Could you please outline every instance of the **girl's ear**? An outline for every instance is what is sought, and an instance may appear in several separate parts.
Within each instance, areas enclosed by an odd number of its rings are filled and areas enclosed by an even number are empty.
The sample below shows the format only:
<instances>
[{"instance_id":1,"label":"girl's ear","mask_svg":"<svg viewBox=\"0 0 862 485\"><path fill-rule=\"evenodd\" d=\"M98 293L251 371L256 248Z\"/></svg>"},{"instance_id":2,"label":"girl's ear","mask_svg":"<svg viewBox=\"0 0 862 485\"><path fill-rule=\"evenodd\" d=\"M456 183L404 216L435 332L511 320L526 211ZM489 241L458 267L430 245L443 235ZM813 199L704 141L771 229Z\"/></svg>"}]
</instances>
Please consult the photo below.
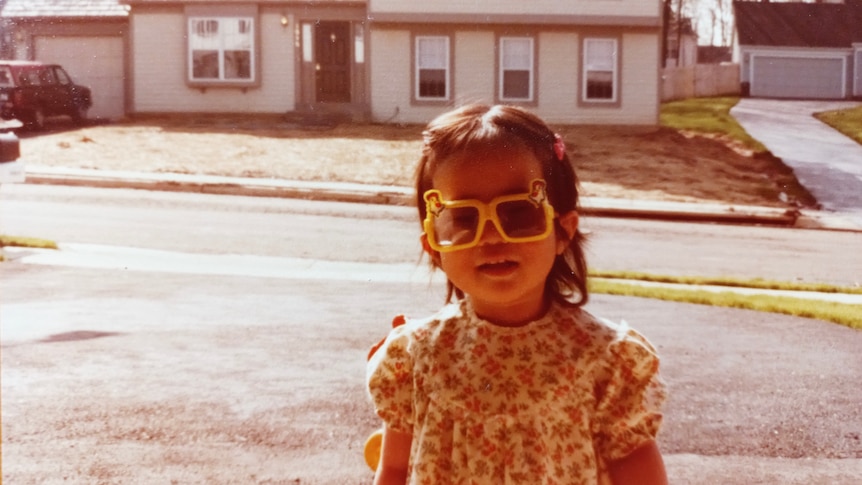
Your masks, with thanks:
<instances>
[{"instance_id":1,"label":"girl's ear","mask_svg":"<svg viewBox=\"0 0 862 485\"><path fill-rule=\"evenodd\" d=\"M558 234L557 239L557 255L562 254L567 249L569 244L576 234L579 226L579 214L575 211L570 211L558 217L559 226L562 228L563 234Z\"/></svg>"},{"instance_id":2,"label":"girl's ear","mask_svg":"<svg viewBox=\"0 0 862 485\"><path fill-rule=\"evenodd\" d=\"M427 234L423 233L421 234L420 239L424 252L428 254L432 261L436 266L440 266L439 256L439 252L435 251L430 245L428 241Z\"/></svg>"}]
</instances>

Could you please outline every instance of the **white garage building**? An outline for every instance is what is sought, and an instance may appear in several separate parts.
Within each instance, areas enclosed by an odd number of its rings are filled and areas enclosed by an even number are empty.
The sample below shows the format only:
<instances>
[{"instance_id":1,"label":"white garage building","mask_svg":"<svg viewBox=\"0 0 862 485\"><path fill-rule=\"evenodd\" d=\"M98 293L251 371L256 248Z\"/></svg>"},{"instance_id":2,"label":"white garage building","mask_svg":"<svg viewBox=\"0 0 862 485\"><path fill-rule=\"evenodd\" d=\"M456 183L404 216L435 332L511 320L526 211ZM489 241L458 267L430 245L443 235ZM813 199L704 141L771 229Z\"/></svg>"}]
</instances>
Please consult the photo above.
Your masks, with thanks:
<instances>
[{"instance_id":1,"label":"white garage building","mask_svg":"<svg viewBox=\"0 0 862 485\"><path fill-rule=\"evenodd\" d=\"M754 97L801 99L845 99L862 97L862 7L862 0L846 0L846 3L791 3L735 2L736 34L734 61L740 64L742 91Z\"/></svg>"},{"instance_id":2,"label":"white garage building","mask_svg":"<svg viewBox=\"0 0 862 485\"><path fill-rule=\"evenodd\" d=\"M87 117L105 120L115 120L125 116L128 96L125 55L126 38L128 27L128 7L120 4L119 0L89 0L60 2L53 0L6 0L0 13L3 24L4 58L31 60L62 65L77 84L91 87L93 103Z\"/></svg>"}]
</instances>

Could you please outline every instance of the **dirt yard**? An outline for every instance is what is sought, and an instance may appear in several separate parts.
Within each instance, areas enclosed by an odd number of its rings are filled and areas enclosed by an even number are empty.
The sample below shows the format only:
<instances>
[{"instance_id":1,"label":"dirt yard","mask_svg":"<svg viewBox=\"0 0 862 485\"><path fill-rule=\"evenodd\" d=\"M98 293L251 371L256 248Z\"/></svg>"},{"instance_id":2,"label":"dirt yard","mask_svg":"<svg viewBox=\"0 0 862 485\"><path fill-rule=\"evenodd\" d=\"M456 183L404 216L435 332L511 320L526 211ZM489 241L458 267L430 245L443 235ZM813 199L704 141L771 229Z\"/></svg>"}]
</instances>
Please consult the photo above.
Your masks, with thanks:
<instances>
[{"instance_id":1,"label":"dirt yard","mask_svg":"<svg viewBox=\"0 0 862 485\"><path fill-rule=\"evenodd\" d=\"M22 156L30 166L62 166L106 170L129 170L304 180L321 180L409 186L420 148L421 126L388 126L372 124L356 124L331 127L303 127L277 117L244 119L215 117L205 119L151 118L114 124L77 128L60 119L49 125L47 133L22 133ZM558 126L578 171L584 196L634 199L721 203L778 207L813 207L817 202L798 183L791 170L769 154L754 155L730 142L664 128L619 126Z\"/></svg>"}]
</instances>

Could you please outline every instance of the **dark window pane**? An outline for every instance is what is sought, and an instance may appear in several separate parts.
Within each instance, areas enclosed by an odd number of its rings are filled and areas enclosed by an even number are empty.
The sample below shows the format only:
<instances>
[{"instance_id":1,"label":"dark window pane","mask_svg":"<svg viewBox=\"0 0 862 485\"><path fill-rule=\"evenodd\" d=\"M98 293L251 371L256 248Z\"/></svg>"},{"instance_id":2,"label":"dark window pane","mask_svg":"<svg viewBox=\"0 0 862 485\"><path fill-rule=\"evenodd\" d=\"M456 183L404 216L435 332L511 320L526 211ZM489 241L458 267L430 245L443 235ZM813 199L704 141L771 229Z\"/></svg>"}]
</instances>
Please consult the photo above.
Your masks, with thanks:
<instances>
[{"instance_id":1,"label":"dark window pane","mask_svg":"<svg viewBox=\"0 0 862 485\"><path fill-rule=\"evenodd\" d=\"M214 50L195 50L193 53L193 78L198 79L218 79L219 75L218 60L218 51Z\"/></svg>"},{"instance_id":2,"label":"dark window pane","mask_svg":"<svg viewBox=\"0 0 862 485\"><path fill-rule=\"evenodd\" d=\"M442 69L420 69L419 74L419 96L423 98L446 98L446 71Z\"/></svg>"},{"instance_id":3,"label":"dark window pane","mask_svg":"<svg viewBox=\"0 0 862 485\"><path fill-rule=\"evenodd\" d=\"M240 50L225 51L225 79L251 79L250 51Z\"/></svg>"},{"instance_id":4,"label":"dark window pane","mask_svg":"<svg viewBox=\"0 0 862 485\"><path fill-rule=\"evenodd\" d=\"M597 71L591 71L587 73L587 99L613 99L614 92L613 79L613 72Z\"/></svg>"},{"instance_id":5,"label":"dark window pane","mask_svg":"<svg viewBox=\"0 0 862 485\"><path fill-rule=\"evenodd\" d=\"M503 97L509 99L530 99L530 72L525 70L508 70L503 72Z\"/></svg>"}]
</instances>

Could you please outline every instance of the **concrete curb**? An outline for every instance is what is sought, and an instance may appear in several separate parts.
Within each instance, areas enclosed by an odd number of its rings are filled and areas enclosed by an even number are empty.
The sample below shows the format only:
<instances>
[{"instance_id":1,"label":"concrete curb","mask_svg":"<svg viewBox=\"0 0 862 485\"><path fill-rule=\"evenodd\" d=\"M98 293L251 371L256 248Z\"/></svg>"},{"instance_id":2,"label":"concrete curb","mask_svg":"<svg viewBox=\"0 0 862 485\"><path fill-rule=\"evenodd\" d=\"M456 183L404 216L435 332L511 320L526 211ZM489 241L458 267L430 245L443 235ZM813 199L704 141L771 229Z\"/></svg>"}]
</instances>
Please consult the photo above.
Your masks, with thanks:
<instances>
[{"instance_id":1,"label":"concrete curb","mask_svg":"<svg viewBox=\"0 0 862 485\"><path fill-rule=\"evenodd\" d=\"M111 188L120 188L227 195L236 195L408 206L413 205L413 189L408 187L317 181L299 181L184 174L112 171L66 168L40 167L26 170L26 183ZM581 201L582 211L585 215L606 217L751 225L765 225L811 229L862 231L861 227L838 214L814 211L753 206L635 200L583 197Z\"/></svg>"}]
</instances>

